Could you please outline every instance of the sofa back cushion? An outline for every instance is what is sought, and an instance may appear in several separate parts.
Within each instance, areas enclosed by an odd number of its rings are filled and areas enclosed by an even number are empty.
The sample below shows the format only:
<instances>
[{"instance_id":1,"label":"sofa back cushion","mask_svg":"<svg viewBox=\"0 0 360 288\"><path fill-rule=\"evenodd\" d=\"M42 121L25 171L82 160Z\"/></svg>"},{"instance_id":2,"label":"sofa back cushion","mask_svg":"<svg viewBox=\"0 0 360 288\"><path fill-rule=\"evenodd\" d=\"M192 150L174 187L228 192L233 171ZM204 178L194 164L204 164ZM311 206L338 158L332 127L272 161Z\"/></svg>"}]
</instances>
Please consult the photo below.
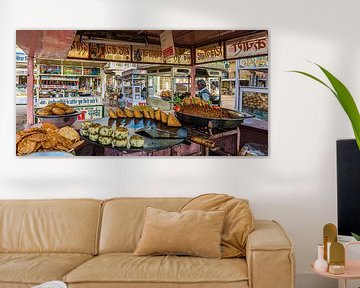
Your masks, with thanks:
<instances>
[{"instance_id":1,"label":"sofa back cushion","mask_svg":"<svg viewBox=\"0 0 360 288\"><path fill-rule=\"evenodd\" d=\"M0 200L0 253L9 252L24 252L28 253L49 252L97 254L97 243L102 201L87 199L65 199L63 200Z\"/></svg>"},{"instance_id":2,"label":"sofa back cushion","mask_svg":"<svg viewBox=\"0 0 360 288\"><path fill-rule=\"evenodd\" d=\"M117 198L105 201L103 209L102 223L100 232L99 253L108 253L125 252L129 253L134 251L138 242L141 237L144 221L146 207L148 206L169 211L179 211L183 205L189 201L189 198Z\"/></svg>"}]
</instances>

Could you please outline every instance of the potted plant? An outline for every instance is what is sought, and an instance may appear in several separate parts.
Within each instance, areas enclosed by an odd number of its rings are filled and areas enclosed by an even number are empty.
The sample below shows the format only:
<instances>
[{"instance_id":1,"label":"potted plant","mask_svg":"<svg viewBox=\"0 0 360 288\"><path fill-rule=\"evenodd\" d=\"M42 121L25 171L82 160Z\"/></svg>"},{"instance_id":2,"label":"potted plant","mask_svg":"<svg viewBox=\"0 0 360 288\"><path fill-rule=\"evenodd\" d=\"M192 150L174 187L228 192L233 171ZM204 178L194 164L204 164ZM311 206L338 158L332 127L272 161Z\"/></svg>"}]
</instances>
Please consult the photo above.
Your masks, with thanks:
<instances>
[{"instance_id":1,"label":"potted plant","mask_svg":"<svg viewBox=\"0 0 360 288\"><path fill-rule=\"evenodd\" d=\"M325 82L314 76L308 73L301 71L294 70L289 72L299 73L306 76L320 83L329 89L334 95L342 106L350 121L353 129L357 145L360 151L360 116L359 111L353 98L351 94L344 84L328 71L320 65L316 64L325 75L331 84L329 85L325 83ZM353 233L352 232L352 236L358 241L360 241L360 235Z\"/></svg>"},{"instance_id":2,"label":"potted plant","mask_svg":"<svg viewBox=\"0 0 360 288\"><path fill-rule=\"evenodd\" d=\"M354 99L349 91L344 84L323 67L317 64L314 64L318 66L325 75L331 84L330 86L318 78L308 73L296 70L290 71L304 75L320 83L329 89L335 96L343 108L349 119L352 125L354 133L359 150L360 150L360 115Z\"/></svg>"}]
</instances>

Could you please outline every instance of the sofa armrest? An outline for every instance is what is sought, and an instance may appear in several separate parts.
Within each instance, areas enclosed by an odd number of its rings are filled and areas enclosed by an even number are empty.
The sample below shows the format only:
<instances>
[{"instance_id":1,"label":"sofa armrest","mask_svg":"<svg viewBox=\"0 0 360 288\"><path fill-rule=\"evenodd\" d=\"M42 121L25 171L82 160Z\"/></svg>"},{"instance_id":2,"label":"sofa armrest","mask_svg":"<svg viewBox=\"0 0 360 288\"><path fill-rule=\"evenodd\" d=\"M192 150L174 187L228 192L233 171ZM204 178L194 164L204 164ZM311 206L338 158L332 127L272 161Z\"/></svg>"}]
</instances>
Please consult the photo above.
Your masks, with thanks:
<instances>
[{"instance_id":1,"label":"sofa armrest","mask_svg":"<svg viewBox=\"0 0 360 288\"><path fill-rule=\"evenodd\" d=\"M294 285L295 262L293 252L293 246L291 241L282 227L277 222L268 220L255 220L255 229L248 237L246 251L246 258L248 267L249 281L250 288L266 288L270 287L283 288L294 288L295 284Z\"/></svg>"}]
</instances>

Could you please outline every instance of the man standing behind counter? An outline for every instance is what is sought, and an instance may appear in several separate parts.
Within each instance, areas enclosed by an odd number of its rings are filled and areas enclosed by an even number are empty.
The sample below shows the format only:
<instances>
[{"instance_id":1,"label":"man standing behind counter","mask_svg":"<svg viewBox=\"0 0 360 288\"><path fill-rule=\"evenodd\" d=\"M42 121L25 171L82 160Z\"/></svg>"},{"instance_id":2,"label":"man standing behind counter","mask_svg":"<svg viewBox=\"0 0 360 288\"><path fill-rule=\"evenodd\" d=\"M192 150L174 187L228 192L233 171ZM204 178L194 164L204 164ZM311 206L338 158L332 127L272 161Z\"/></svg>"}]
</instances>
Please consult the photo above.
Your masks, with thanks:
<instances>
[{"instance_id":1,"label":"man standing behind counter","mask_svg":"<svg viewBox=\"0 0 360 288\"><path fill-rule=\"evenodd\" d=\"M201 79L197 81L197 88L199 92L198 93L198 97L205 101L211 101L211 96L209 91L206 87L206 83L205 80Z\"/></svg>"}]
</instances>

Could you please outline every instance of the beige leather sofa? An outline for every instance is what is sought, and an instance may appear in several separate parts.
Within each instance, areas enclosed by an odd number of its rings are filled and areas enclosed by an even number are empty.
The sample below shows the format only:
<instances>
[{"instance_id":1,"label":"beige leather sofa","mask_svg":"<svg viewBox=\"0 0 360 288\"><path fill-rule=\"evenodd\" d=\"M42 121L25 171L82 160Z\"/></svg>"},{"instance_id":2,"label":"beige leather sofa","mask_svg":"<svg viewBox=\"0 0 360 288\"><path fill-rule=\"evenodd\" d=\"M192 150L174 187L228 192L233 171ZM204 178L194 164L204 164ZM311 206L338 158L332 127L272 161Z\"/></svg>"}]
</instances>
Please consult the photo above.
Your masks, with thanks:
<instances>
[{"instance_id":1,"label":"beige leather sofa","mask_svg":"<svg viewBox=\"0 0 360 288\"><path fill-rule=\"evenodd\" d=\"M294 288L294 260L291 242L282 228L276 222L265 220L256 220L256 230L251 233L248 239L246 258L220 259L210 259L182 256L150 256L140 257L131 255L141 235L145 207L150 206L173 211L179 210L189 199L183 198L119 198L103 201L88 199L46 200L0 200L0 288L28 287L51 280L62 280L72 288L92 287L147 288L240 288L244 287L261 288Z\"/></svg>"}]
</instances>

